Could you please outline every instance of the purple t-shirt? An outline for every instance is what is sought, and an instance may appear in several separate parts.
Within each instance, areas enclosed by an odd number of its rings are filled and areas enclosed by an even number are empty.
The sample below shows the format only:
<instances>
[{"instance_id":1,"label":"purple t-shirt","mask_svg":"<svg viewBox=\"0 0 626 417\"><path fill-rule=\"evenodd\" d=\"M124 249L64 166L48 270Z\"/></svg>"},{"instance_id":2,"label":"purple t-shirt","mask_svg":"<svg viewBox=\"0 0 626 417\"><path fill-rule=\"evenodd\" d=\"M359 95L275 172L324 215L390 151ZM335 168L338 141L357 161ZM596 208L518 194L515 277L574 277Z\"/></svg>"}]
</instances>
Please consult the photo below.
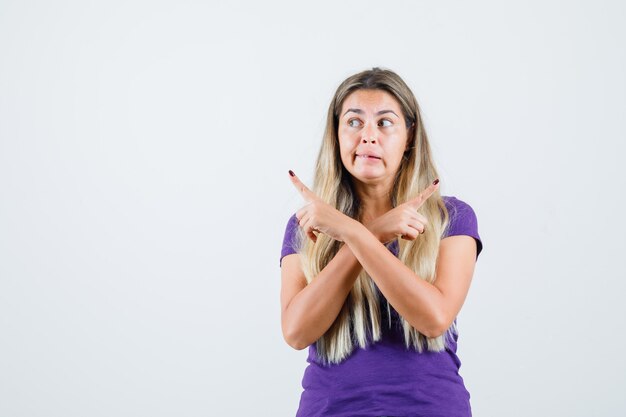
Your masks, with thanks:
<instances>
[{"instance_id":1,"label":"purple t-shirt","mask_svg":"<svg viewBox=\"0 0 626 417\"><path fill-rule=\"evenodd\" d=\"M471 417L470 396L459 373L461 362L456 354L458 334L453 334L453 338L448 338L446 350L439 352L426 351L419 353L413 348L406 349L399 315L390 304L391 318L387 314L387 301L379 290L381 307L381 340L363 349L357 346L349 357L339 364L323 365L318 359L315 343L309 346L308 363L302 381L303 391L301 397L297 417L322 416L350 417L357 416L417 416L440 417ZM478 232L476 215L470 205L454 197L442 196L450 217L449 225L441 238L457 235L469 235L475 239L477 246L477 257L483 248ZM288 254L297 253L296 231L298 227L295 213L289 220L286 228L280 260ZM386 246L398 257L397 239Z\"/></svg>"}]
</instances>

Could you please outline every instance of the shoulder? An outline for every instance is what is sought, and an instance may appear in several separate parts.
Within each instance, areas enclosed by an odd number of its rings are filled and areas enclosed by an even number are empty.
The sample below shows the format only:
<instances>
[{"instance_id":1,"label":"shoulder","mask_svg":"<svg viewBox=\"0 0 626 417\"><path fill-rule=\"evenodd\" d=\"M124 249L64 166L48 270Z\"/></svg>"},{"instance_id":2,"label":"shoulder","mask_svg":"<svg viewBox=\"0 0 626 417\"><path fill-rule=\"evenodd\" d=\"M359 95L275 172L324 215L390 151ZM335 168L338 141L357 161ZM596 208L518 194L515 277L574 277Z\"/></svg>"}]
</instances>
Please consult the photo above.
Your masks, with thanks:
<instances>
[{"instance_id":1,"label":"shoulder","mask_svg":"<svg viewBox=\"0 0 626 417\"><path fill-rule=\"evenodd\" d=\"M284 256L298 252L299 247L297 230L299 226L298 224L298 220L295 213L288 219L285 229L279 265L282 265L282 259Z\"/></svg>"},{"instance_id":2,"label":"shoulder","mask_svg":"<svg viewBox=\"0 0 626 417\"><path fill-rule=\"evenodd\" d=\"M291 215L287 222L287 229L295 229L298 225L298 221L296 215L296 213L295 213Z\"/></svg>"},{"instance_id":3,"label":"shoulder","mask_svg":"<svg viewBox=\"0 0 626 417\"><path fill-rule=\"evenodd\" d=\"M445 195L441 196L449 212L450 211L473 212L474 210L469 204L462 200L454 196Z\"/></svg>"},{"instance_id":4,"label":"shoulder","mask_svg":"<svg viewBox=\"0 0 626 417\"><path fill-rule=\"evenodd\" d=\"M285 241L292 241L295 237L297 235L297 231L299 227L298 220L295 213L294 213L288 220L285 227L285 233L284 235Z\"/></svg>"},{"instance_id":5,"label":"shoulder","mask_svg":"<svg viewBox=\"0 0 626 417\"><path fill-rule=\"evenodd\" d=\"M466 202L454 196L442 196L445 205L449 216L449 221L442 238L457 235L468 235L474 237L477 243L478 254L482 249L482 242L478 230L478 221L477 216L473 208Z\"/></svg>"},{"instance_id":6,"label":"shoulder","mask_svg":"<svg viewBox=\"0 0 626 417\"><path fill-rule=\"evenodd\" d=\"M471 217L476 218L476 215L472 207L465 201L460 199L455 196L442 196L445 205L450 217L454 216L457 217L462 216L467 217Z\"/></svg>"}]
</instances>

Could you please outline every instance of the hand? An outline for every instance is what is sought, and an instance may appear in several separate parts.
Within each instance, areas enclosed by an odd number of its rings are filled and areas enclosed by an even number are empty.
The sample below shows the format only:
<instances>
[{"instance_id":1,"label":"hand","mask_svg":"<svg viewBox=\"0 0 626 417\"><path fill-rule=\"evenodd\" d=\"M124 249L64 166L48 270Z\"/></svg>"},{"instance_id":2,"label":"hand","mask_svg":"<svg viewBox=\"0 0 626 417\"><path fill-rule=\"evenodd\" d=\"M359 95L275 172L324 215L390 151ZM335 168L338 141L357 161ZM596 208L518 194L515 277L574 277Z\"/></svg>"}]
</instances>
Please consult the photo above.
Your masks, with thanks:
<instances>
[{"instance_id":1,"label":"hand","mask_svg":"<svg viewBox=\"0 0 626 417\"><path fill-rule=\"evenodd\" d=\"M425 216L417 212L417 211L423 204L438 188L438 180L423 191L416 197L394 208L388 212L365 225L384 245L398 237L404 238L406 240L415 240L419 234L424 232L428 221Z\"/></svg>"},{"instance_id":2,"label":"hand","mask_svg":"<svg viewBox=\"0 0 626 417\"><path fill-rule=\"evenodd\" d=\"M336 240L343 242L346 226L353 219L323 201L301 182L294 173L292 177L290 170L290 179L307 204L296 212L296 216L298 220L298 224L310 238L316 243L317 237L313 232L315 231L326 234Z\"/></svg>"}]
</instances>

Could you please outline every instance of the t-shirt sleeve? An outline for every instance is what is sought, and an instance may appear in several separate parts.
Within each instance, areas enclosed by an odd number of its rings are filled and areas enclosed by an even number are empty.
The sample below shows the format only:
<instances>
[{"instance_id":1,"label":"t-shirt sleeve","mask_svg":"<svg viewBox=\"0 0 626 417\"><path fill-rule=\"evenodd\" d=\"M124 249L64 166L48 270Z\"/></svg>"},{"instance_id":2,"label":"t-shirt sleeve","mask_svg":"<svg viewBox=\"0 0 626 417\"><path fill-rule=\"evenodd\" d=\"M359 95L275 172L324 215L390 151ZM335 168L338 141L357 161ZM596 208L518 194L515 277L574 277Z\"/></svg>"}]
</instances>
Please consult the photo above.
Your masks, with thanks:
<instances>
[{"instance_id":1,"label":"t-shirt sleeve","mask_svg":"<svg viewBox=\"0 0 626 417\"><path fill-rule=\"evenodd\" d=\"M476 214L470 205L454 197L444 197L444 201L449 214L449 224L442 237L443 238L456 235L467 235L472 237L475 239L477 246L477 259L483 247L482 241L478 232L478 224Z\"/></svg>"},{"instance_id":2,"label":"t-shirt sleeve","mask_svg":"<svg viewBox=\"0 0 626 417\"><path fill-rule=\"evenodd\" d=\"M298 251L297 232L297 228L299 227L297 219L295 212L290 218L287 223L284 236L279 264L282 267L282 258L287 255L297 253Z\"/></svg>"}]
</instances>

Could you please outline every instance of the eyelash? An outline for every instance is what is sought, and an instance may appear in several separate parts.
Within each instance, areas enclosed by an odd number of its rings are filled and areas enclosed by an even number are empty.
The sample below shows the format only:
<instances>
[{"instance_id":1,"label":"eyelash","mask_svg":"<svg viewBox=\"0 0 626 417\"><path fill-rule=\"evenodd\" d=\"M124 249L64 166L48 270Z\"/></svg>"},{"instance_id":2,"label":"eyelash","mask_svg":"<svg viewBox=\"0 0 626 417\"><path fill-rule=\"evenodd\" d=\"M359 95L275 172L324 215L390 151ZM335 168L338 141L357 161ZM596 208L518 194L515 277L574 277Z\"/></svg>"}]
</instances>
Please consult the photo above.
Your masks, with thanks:
<instances>
[{"instance_id":1,"label":"eyelash","mask_svg":"<svg viewBox=\"0 0 626 417\"><path fill-rule=\"evenodd\" d=\"M356 127L351 124L353 121L357 121L359 120L354 118L349 120L347 122L350 127ZM391 124L393 124L391 120L387 119L381 119L381 122L386 121L390 123ZM381 126L384 127L390 127L388 126Z\"/></svg>"}]
</instances>

